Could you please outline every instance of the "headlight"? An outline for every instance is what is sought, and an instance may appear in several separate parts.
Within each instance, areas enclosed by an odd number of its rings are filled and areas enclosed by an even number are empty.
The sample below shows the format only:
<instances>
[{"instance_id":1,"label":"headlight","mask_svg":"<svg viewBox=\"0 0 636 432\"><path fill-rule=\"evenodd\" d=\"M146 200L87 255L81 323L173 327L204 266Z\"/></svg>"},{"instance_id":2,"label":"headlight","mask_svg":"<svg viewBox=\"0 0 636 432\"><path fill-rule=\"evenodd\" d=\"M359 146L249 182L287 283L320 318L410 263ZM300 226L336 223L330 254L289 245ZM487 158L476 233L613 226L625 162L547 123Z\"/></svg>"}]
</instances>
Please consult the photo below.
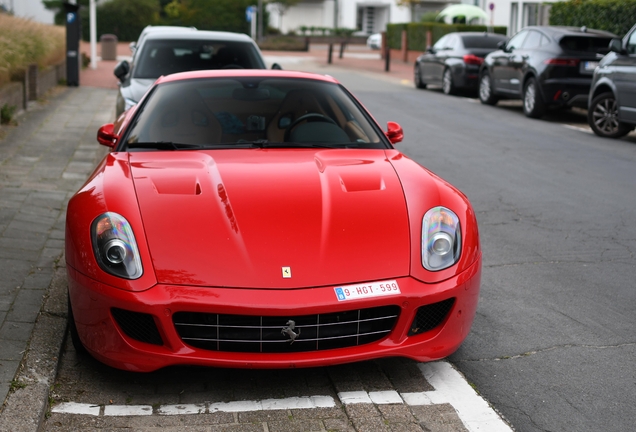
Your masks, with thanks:
<instances>
[{"instance_id":1,"label":"headlight","mask_svg":"<svg viewBox=\"0 0 636 432\"><path fill-rule=\"evenodd\" d=\"M124 98L124 104L125 102L124 111L125 111L131 108L137 104L137 102L133 100L128 98Z\"/></svg>"},{"instance_id":2,"label":"headlight","mask_svg":"<svg viewBox=\"0 0 636 432\"><path fill-rule=\"evenodd\" d=\"M422 243L421 247L422 263L427 270L434 271L442 270L451 266L457 262L460 256L461 248L461 232L458 217L450 210L444 207L435 207L426 212L422 224Z\"/></svg>"},{"instance_id":3,"label":"headlight","mask_svg":"<svg viewBox=\"0 0 636 432\"><path fill-rule=\"evenodd\" d=\"M94 220L91 226L91 235L94 253L99 266L106 272L116 276L128 279L137 279L142 275L143 271L136 242L130 225L125 218L115 213L109 212L103 214Z\"/></svg>"}]
</instances>

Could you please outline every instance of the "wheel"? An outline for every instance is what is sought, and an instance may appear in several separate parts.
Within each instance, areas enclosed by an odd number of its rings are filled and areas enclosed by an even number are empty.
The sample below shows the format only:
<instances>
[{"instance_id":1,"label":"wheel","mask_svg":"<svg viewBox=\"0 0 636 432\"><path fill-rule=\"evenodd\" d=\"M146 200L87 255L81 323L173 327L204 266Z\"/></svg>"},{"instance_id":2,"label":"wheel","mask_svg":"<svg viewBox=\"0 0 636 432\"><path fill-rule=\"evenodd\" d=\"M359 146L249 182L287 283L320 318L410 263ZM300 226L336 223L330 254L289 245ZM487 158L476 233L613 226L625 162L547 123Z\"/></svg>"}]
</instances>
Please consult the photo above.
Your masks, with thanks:
<instances>
[{"instance_id":1,"label":"wheel","mask_svg":"<svg viewBox=\"0 0 636 432\"><path fill-rule=\"evenodd\" d=\"M70 296L67 296L68 312L68 327L71 338L72 343L75 349L76 353L81 354L87 353L86 349L82 343L78 333L74 318L70 301Z\"/></svg>"},{"instance_id":2,"label":"wheel","mask_svg":"<svg viewBox=\"0 0 636 432\"><path fill-rule=\"evenodd\" d=\"M529 78L524 88L523 95L523 108L525 116L532 118L539 118L544 115L546 110L544 101L539 89L535 78Z\"/></svg>"},{"instance_id":3,"label":"wheel","mask_svg":"<svg viewBox=\"0 0 636 432\"><path fill-rule=\"evenodd\" d=\"M479 84L479 98L482 104L491 105L496 105L499 99L498 97L494 95L491 83L491 79L488 72L486 71L482 73Z\"/></svg>"},{"instance_id":4,"label":"wheel","mask_svg":"<svg viewBox=\"0 0 636 432\"><path fill-rule=\"evenodd\" d=\"M627 134L632 128L619 122L618 115L618 105L613 93L607 92L596 96L592 101L588 111L588 123L596 135L609 138L619 138Z\"/></svg>"},{"instance_id":5,"label":"wheel","mask_svg":"<svg viewBox=\"0 0 636 432\"><path fill-rule=\"evenodd\" d=\"M420 89L424 89L428 86L426 84L422 82L420 73L421 74L418 63L416 64L414 68L414 83L416 87Z\"/></svg>"},{"instance_id":6,"label":"wheel","mask_svg":"<svg viewBox=\"0 0 636 432\"><path fill-rule=\"evenodd\" d=\"M452 73L449 67L444 70L442 82L442 88L443 92L447 95L453 95L457 93L457 89L453 82Z\"/></svg>"},{"instance_id":7,"label":"wheel","mask_svg":"<svg viewBox=\"0 0 636 432\"><path fill-rule=\"evenodd\" d=\"M304 121L318 121L331 123L337 126L337 123L332 119L328 117L318 113L308 113L298 118L287 127L284 134L284 143L289 141L290 134L294 127L296 127L300 123Z\"/></svg>"}]
</instances>

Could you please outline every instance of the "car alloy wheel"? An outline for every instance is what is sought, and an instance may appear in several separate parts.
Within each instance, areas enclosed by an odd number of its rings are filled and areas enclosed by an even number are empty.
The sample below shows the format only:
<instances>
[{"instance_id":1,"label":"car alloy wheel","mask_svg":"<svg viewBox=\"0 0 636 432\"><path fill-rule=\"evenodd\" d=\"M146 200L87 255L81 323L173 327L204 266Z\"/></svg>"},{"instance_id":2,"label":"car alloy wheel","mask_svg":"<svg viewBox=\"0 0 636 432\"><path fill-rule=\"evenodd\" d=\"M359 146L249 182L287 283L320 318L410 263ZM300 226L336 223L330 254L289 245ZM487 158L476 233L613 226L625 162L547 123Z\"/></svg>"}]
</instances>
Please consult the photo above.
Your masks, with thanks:
<instances>
[{"instance_id":1,"label":"car alloy wheel","mask_svg":"<svg viewBox=\"0 0 636 432\"><path fill-rule=\"evenodd\" d=\"M525 85L523 96L523 105L525 116L533 118L540 118L545 112L545 108L542 97L537 87L536 78L530 78Z\"/></svg>"},{"instance_id":2,"label":"car alloy wheel","mask_svg":"<svg viewBox=\"0 0 636 432\"><path fill-rule=\"evenodd\" d=\"M490 77L488 72L484 72L480 78L479 87L479 98L481 103L489 105L495 105L498 101L498 97L494 96L492 90Z\"/></svg>"},{"instance_id":3,"label":"car alloy wheel","mask_svg":"<svg viewBox=\"0 0 636 432\"><path fill-rule=\"evenodd\" d=\"M588 114L588 122L595 134L602 137L617 138L624 136L629 132L630 128L619 122L618 113L618 105L613 93L607 92L595 97L592 102Z\"/></svg>"},{"instance_id":4,"label":"car alloy wheel","mask_svg":"<svg viewBox=\"0 0 636 432\"><path fill-rule=\"evenodd\" d=\"M420 74L420 69L418 64L416 64L414 68L414 83L416 87L417 88L421 89L425 89L426 88L426 84L422 82Z\"/></svg>"},{"instance_id":5,"label":"car alloy wheel","mask_svg":"<svg viewBox=\"0 0 636 432\"><path fill-rule=\"evenodd\" d=\"M453 84L452 74L450 69L446 68L443 75L442 88L443 92L448 95L451 95L455 93L455 88Z\"/></svg>"}]
</instances>

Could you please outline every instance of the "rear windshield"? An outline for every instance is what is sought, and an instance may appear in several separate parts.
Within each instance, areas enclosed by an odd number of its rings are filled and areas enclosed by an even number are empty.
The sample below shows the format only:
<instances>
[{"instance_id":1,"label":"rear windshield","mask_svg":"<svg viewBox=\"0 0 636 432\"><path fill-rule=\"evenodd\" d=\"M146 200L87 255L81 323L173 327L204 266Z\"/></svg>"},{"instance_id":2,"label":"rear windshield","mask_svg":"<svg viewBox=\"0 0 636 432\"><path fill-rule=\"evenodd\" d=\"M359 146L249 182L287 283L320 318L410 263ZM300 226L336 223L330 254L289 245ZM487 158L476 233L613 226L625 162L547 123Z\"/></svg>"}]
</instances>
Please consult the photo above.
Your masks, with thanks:
<instances>
[{"instance_id":1,"label":"rear windshield","mask_svg":"<svg viewBox=\"0 0 636 432\"><path fill-rule=\"evenodd\" d=\"M499 42L507 38L503 36L489 35L487 36L463 36L462 38L465 48L489 48L496 49Z\"/></svg>"},{"instance_id":2,"label":"rear windshield","mask_svg":"<svg viewBox=\"0 0 636 432\"><path fill-rule=\"evenodd\" d=\"M261 69L265 68L260 56L252 44L247 42L236 42L205 40L152 40L146 42L143 46L133 73L133 78L146 78L155 79L160 76L175 73L196 70L239 68L250 69Z\"/></svg>"},{"instance_id":3,"label":"rear windshield","mask_svg":"<svg viewBox=\"0 0 636 432\"><path fill-rule=\"evenodd\" d=\"M607 54L609 51L609 43L612 38L606 37L590 37L566 36L561 39L560 46L567 51L574 51L592 53L596 53Z\"/></svg>"}]
</instances>

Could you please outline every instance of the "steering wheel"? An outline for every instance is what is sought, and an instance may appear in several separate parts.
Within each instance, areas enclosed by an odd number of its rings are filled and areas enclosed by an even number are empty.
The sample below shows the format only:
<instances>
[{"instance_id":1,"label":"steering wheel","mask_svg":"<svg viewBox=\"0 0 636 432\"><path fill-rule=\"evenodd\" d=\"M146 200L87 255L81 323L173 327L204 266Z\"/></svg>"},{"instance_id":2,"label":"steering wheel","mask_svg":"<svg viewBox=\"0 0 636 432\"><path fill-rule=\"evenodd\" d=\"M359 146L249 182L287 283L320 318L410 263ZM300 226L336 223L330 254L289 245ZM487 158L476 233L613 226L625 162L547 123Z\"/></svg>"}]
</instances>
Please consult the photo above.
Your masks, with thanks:
<instances>
[{"instance_id":1,"label":"steering wheel","mask_svg":"<svg viewBox=\"0 0 636 432\"><path fill-rule=\"evenodd\" d=\"M324 115L317 113L308 113L298 118L294 121L286 128L284 136L284 142L288 142L292 129L296 126L303 121L311 119L315 121L325 122L334 124L334 125L338 126L336 122L332 119Z\"/></svg>"}]
</instances>

